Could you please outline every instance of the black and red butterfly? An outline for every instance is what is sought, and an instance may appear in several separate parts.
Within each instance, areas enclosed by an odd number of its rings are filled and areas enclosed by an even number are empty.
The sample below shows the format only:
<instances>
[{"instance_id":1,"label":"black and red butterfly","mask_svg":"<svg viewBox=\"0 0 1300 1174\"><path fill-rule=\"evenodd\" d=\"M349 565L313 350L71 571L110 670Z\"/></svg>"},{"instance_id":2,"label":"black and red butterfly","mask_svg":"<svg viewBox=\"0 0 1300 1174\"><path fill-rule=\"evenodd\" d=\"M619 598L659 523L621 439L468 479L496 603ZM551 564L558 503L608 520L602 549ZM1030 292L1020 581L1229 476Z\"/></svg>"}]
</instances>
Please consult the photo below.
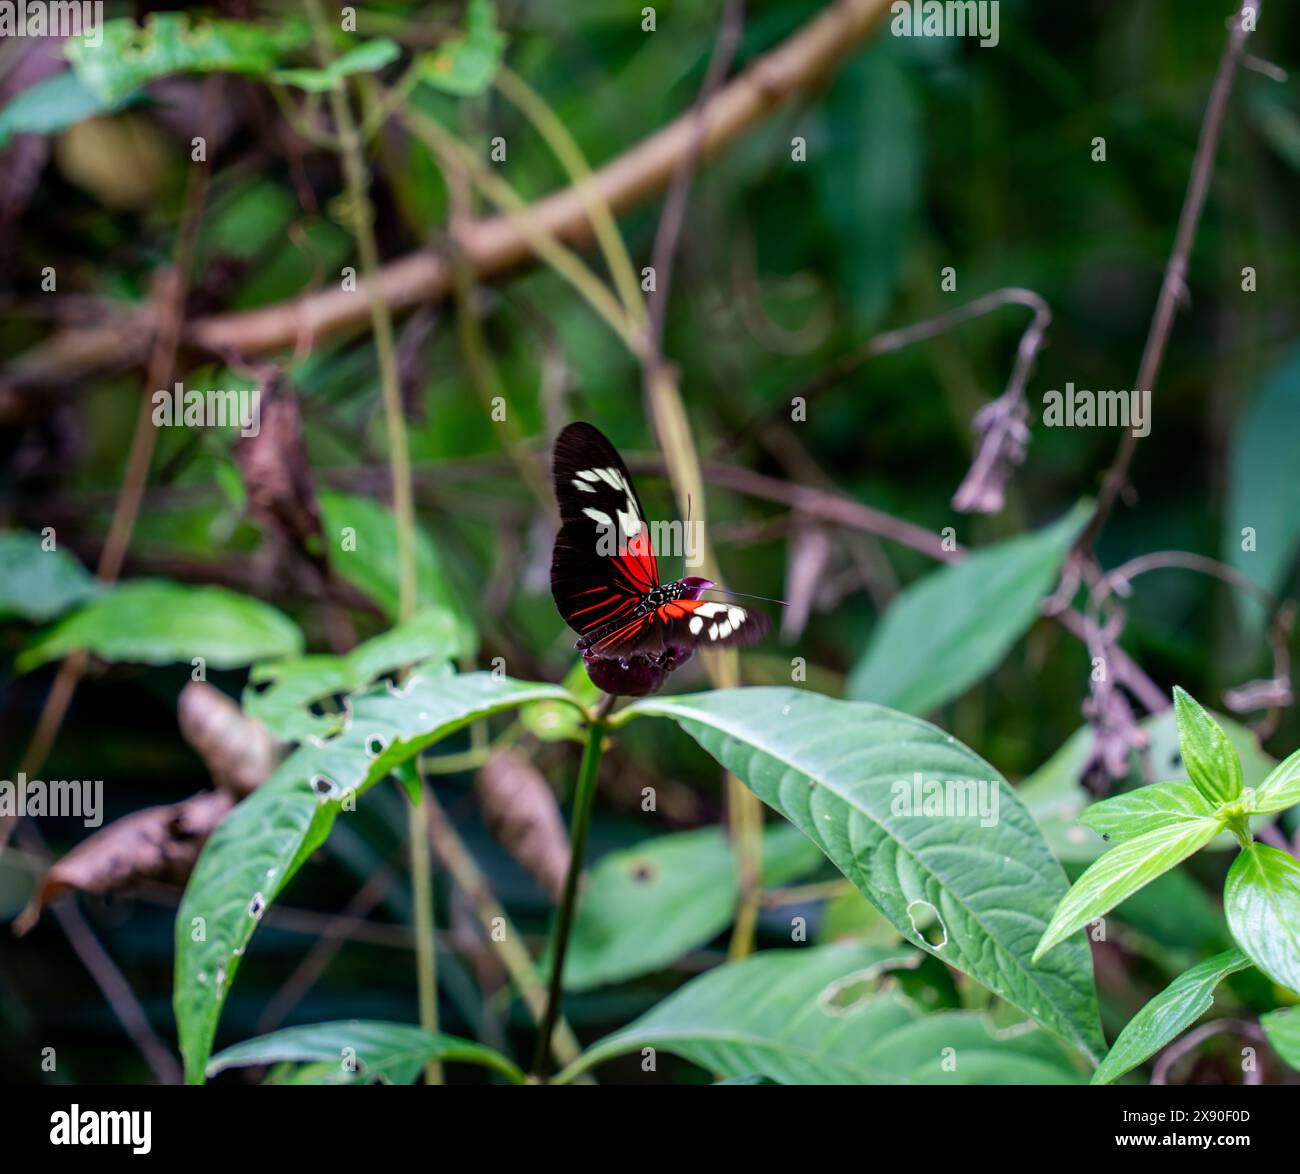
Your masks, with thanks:
<instances>
[{"instance_id":1,"label":"black and red butterfly","mask_svg":"<svg viewBox=\"0 0 1300 1174\"><path fill-rule=\"evenodd\" d=\"M669 672L688 660L697 647L714 648L746 644L761 638L768 630L767 617L727 601L702 599L702 594L715 586L711 580L693 576L662 584L649 528L627 468L608 439L593 425L578 421L566 427L556 439L553 462L554 485L562 522L555 544L551 572L552 595L562 616L579 637L576 647L582 651L592 681L608 692L633 695L656 691Z\"/></svg>"}]
</instances>

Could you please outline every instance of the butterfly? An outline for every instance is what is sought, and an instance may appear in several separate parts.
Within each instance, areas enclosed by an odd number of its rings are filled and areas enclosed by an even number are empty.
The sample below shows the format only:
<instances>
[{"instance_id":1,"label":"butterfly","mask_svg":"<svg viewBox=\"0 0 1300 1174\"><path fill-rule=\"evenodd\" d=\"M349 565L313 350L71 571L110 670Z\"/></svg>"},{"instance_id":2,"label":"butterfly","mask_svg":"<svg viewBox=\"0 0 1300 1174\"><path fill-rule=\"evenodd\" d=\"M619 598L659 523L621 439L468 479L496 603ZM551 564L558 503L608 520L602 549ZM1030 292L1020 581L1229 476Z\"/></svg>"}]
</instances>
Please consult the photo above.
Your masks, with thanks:
<instances>
[{"instance_id":1,"label":"butterfly","mask_svg":"<svg viewBox=\"0 0 1300 1174\"><path fill-rule=\"evenodd\" d=\"M590 423L574 422L561 431L554 446L553 477L562 523L555 542L551 571L552 594L560 614L579 637L576 647L582 652L592 679L608 692L649 693L698 649L743 645L759 639L769 630L766 616L729 602L701 598L715 583L697 576L661 583L651 532L626 465L608 439Z\"/></svg>"}]
</instances>

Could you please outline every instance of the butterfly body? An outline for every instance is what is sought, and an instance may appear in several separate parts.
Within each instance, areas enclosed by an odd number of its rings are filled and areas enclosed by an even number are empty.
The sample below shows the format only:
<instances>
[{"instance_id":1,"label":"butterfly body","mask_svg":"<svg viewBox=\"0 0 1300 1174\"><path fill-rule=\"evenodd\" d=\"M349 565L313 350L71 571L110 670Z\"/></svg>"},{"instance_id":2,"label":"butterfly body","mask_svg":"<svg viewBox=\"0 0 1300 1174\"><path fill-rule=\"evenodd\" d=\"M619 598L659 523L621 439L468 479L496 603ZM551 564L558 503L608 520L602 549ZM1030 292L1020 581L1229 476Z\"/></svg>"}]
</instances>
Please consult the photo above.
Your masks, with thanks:
<instances>
[{"instance_id":1,"label":"butterfly body","mask_svg":"<svg viewBox=\"0 0 1300 1174\"><path fill-rule=\"evenodd\" d=\"M766 617L729 602L701 598L715 584L704 577L688 576L666 583L660 581L655 551L641 505L625 465L609 441L593 425L579 422L567 426L556 440L553 468L555 488L562 519L552 561L552 593L561 615L579 636L576 646L582 652L593 680L608 691L633 694L653 691L671 671L689 658L696 647L720 647L750 642L767 632Z\"/></svg>"}]
</instances>

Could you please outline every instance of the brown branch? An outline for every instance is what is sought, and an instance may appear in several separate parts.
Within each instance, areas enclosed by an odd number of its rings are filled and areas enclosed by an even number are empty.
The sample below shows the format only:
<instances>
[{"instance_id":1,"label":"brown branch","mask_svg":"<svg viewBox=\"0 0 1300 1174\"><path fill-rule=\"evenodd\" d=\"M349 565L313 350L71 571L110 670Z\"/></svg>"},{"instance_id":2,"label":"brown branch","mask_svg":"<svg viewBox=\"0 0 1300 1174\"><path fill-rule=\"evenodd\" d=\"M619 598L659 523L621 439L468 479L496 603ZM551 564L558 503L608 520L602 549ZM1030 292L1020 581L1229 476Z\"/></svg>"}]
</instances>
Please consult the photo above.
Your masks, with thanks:
<instances>
[{"instance_id":1,"label":"brown branch","mask_svg":"<svg viewBox=\"0 0 1300 1174\"><path fill-rule=\"evenodd\" d=\"M712 158L796 93L815 87L871 35L889 11L887 0L838 0L718 91L701 111L699 130L690 111L597 170L591 182L599 198L618 214L645 202L663 189L698 139L700 159ZM249 311L213 315L190 322L184 337L189 345L216 353L253 355L304 343L347 328L364 326L369 314L369 299L336 287ZM11 381L45 385L64 380L69 373L129 365L140 360L142 332L100 327L63 331L22 358L10 370ZM468 221L454 227L455 244L479 280L500 276L536 260L528 237L514 216L502 216ZM452 291L453 275L445 257L424 249L381 266L377 278L380 298L394 311L445 297ZM590 194L573 185L531 205L529 217L563 242L582 246L591 242Z\"/></svg>"}]
</instances>

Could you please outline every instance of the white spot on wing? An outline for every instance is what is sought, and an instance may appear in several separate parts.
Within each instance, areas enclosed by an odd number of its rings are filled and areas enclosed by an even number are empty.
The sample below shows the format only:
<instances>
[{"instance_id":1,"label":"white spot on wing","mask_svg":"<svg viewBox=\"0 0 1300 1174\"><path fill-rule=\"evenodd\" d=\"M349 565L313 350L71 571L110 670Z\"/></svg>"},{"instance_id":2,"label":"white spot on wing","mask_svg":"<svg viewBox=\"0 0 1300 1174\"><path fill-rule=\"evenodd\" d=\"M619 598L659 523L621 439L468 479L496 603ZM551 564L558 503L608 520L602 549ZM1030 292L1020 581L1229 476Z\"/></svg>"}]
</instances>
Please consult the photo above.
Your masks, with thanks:
<instances>
[{"instance_id":1,"label":"white spot on wing","mask_svg":"<svg viewBox=\"0 0 1300 1174\"><path fill-rule=\"evenodd\" d=\"M629 539L637 536L641 529L641 522L633 507L633 512L618 511L618 519L623 532Z\"/></svg>"},{"instance_id":2,"label":"white spot on wing","mask_svg":"<svg viewBox=\"0 0 1300 1174\"><path fill-rule=\"evenodd\" d=\"M598 473L593 470L582 470L578 472L578 477L591 482L598 480Z\"/></svg>"},{"instance_id":3,"label":"white spot on wing","mask_svg":"<svg viewBox=\"0 0 1300 1174\"><path fill-rule=\"evenodd\" d=\"M596 491L593 486L584 481L577 478L573 478L572 483L579 490L590 493L595 493Z\"/></svg>"},{"instance_id":4,"label":"white spot on wing","mask_svg":"<svg viewBox=\"0 0 1300 1174\"><path fill-rule=\"evenodd\" d=\"M599 524L605 526L612 526L612 521L608 514L596 509L588 507L583 510L583 514Z\"/></svg>"},{"instance_id":5,"label":"white spot on wing","mask_svg":"<svg viewBox=\"0 0 1300 1174\"><path fill-rule=\"evenodd\" d=\"M689 621L689 630L692 635L698 635L703 627L704 621L701 616L696 615Z\"/></svg>"}]
</instances>

